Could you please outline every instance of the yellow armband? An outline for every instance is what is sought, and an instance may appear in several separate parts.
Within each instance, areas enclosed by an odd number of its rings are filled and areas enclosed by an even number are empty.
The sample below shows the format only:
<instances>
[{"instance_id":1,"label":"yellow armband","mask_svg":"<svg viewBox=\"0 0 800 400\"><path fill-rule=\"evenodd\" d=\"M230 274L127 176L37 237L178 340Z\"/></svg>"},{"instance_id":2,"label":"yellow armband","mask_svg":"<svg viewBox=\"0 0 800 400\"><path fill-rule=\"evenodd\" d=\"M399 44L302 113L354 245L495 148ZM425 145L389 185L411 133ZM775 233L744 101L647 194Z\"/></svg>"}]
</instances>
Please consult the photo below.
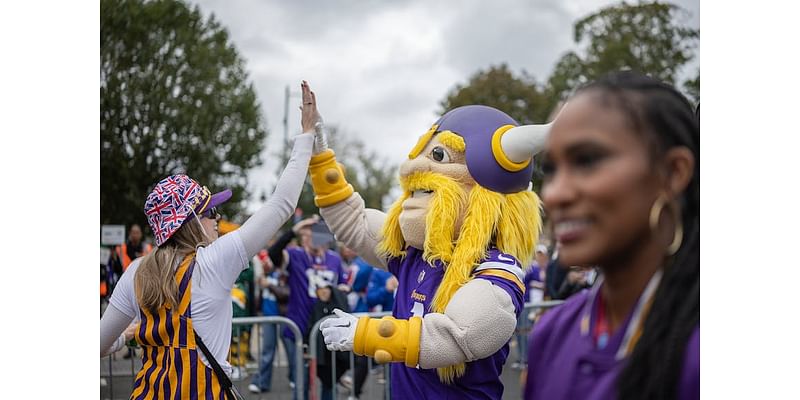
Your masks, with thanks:
<instances>
[{"instance_id":1,"label":"yellow armband","mask_svg":"<svg viewBox=\"0 0 800 400\"><path fill-rule=\"evenodd\" d=\"M374 357L378 363L394 362L405 362L406 366L414 368L418 364L420 348L422 317L413 317L407 320L387 316L380 319L376 319L368 317L361 317L358 322L355 333L353 350L356 354Z\"/></svg>"},{"instance_id":2,"label":"yellow armband","mask_svg":"<svg viewBox=\"0 0 800 400\"><path fill-rule=\"evenodd\" d=\"M342 201L349 197L354 191L353 187L345 180L343 167L336 162L334 151L329 149L321 153L312 157L309 166L312 186L315 193L315 204L319 207L325 207L333 205Z\"/></svg>"}]
</instances>

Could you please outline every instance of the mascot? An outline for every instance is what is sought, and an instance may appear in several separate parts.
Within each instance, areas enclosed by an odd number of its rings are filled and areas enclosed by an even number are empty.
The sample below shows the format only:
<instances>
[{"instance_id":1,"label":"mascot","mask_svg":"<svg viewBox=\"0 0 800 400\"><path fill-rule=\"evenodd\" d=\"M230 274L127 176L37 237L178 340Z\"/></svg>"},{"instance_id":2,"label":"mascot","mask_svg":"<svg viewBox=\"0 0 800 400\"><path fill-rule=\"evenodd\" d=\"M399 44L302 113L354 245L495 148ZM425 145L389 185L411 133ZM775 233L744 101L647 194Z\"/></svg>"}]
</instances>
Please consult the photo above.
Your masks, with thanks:
<instances>
[{"instance_id":1,"label":"mascot","mask_svg":"<svg viewBox=\"0 0 800 400\"><path fill-rule=\"evenodd\" d=\"M323 322L321 329L328 348L373 357L379 362L391 362L391 389L393 398L438 398L501 399L503 391L500 375L509 350L508 345L523 305L523 266L530 266L541 227L540 200L529 187L533 169L532 158L543 145L549 125L520 126L508 115L491 107L475 105L456 108L443 115L419 140L400 167L401 196L387 213L366 208L362 199L345 180L343 169L323 139L316 146L309 168L317 206L336 237L373 265L388 269L399 281L392 317L359 319L337 309L337 316Z\"/></svg>"}]
</instances>

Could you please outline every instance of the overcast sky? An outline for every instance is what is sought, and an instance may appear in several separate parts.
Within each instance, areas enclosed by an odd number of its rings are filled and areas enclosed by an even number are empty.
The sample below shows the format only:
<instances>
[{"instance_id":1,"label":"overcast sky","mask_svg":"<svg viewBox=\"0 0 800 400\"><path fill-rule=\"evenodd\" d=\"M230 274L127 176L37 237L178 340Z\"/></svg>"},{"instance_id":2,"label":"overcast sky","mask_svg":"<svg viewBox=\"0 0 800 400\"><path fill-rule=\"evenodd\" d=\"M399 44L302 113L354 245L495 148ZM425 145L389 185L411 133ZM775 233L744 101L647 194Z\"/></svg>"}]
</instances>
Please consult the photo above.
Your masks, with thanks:
<instances>
[{"instance_id":1,"label":"overcast sky","mask_svg":"<svg viewBox=\"0 0 800 400\"><path fill-rule=\"evenodd\" d=\"M505 62L516 72L525 70L541 82L548 77L554 64L564 52L575 48L572 38L572 24L578 19L616 1L603 0L535 1L516 0L431 2L422 0L408 1L257 1L202 0L191 2L199 5L204 14L212 13L229 31L231 40L245 60L250 79L254 83L269 133L266 151L262 154L263 166L250 172L249 183L253 197L249 209L259 206L258 193L273 188L279 161L275 154L281 150L283 137L284 91L287 84L292 89L288 118L290 136L299 131L299 83L306 78L317 95L318 104L326 123L337 125L349 134L363 138L367 144L396 163L400 163L417 140L438 117L439 103L456 84L466 82L476 71ZM699 0L676 0L672 2L692 13L686 23L699 28ZM699 56L684 73L693 75L699 67Z\"/></svg>"}]
</instances>

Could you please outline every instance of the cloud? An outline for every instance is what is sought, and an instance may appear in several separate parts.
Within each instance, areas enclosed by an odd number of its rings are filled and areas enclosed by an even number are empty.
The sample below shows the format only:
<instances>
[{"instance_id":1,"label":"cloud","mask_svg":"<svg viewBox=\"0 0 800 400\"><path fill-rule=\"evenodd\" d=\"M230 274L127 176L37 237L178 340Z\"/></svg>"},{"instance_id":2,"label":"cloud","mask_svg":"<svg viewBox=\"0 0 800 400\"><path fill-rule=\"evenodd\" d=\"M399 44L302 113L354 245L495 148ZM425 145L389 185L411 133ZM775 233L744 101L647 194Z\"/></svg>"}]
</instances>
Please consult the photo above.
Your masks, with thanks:
<instances>
[{"instance_id":1,"label":"cloud","mask_svg":"<svg viewBox=\"0 0 800 400\"><path fill-rule=\"evenodd\" d=\"M299 130L299 82L307 78L318 96L320 108L326 121L363 140L370 146L396 163L401 162L416 140L438 117L439 103L454 85L465 82L478 70L505 62L515 71L525 70L541 81L545 79L561 54L573 48L572 25L575 20L616 1L579 0L567 2L552 1L499 0L491 2L472 0L445 3L419 0L399 2L360 1L244 1L200 0L195 2L206 16L211 12L229 32L231 40L243 57L262 106L270 135L263 157L265 165L250 172L250 182L255 198L274 184L283 140L284 93L287 84L292 94L288 111L288 125L291 136ZM676 3L693 13L690 24L699 27L699 0L681 0Z\"/></svg>"}]
</instances>

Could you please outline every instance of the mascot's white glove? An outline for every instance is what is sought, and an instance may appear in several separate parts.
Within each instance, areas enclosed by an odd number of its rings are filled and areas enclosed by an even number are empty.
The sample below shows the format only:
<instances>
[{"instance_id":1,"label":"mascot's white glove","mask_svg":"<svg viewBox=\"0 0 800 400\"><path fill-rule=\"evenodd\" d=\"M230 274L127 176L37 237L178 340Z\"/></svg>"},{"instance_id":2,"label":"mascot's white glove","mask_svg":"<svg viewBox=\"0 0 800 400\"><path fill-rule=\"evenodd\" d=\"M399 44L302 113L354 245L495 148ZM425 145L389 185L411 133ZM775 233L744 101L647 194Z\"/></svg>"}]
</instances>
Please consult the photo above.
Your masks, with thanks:
<instances>
[{"instance_id":1,"label":"mascot's white glove","mask_svg":"<svg viewBox=\"0 0 800 400\"><path fill-rule=\"evenodd\" d=\"M324 341L328 349L332 351L352 351L358 318L339 309L334 309L335 317L331 317L323 321L320 326Z\"/></svg>"}]
</instances>

